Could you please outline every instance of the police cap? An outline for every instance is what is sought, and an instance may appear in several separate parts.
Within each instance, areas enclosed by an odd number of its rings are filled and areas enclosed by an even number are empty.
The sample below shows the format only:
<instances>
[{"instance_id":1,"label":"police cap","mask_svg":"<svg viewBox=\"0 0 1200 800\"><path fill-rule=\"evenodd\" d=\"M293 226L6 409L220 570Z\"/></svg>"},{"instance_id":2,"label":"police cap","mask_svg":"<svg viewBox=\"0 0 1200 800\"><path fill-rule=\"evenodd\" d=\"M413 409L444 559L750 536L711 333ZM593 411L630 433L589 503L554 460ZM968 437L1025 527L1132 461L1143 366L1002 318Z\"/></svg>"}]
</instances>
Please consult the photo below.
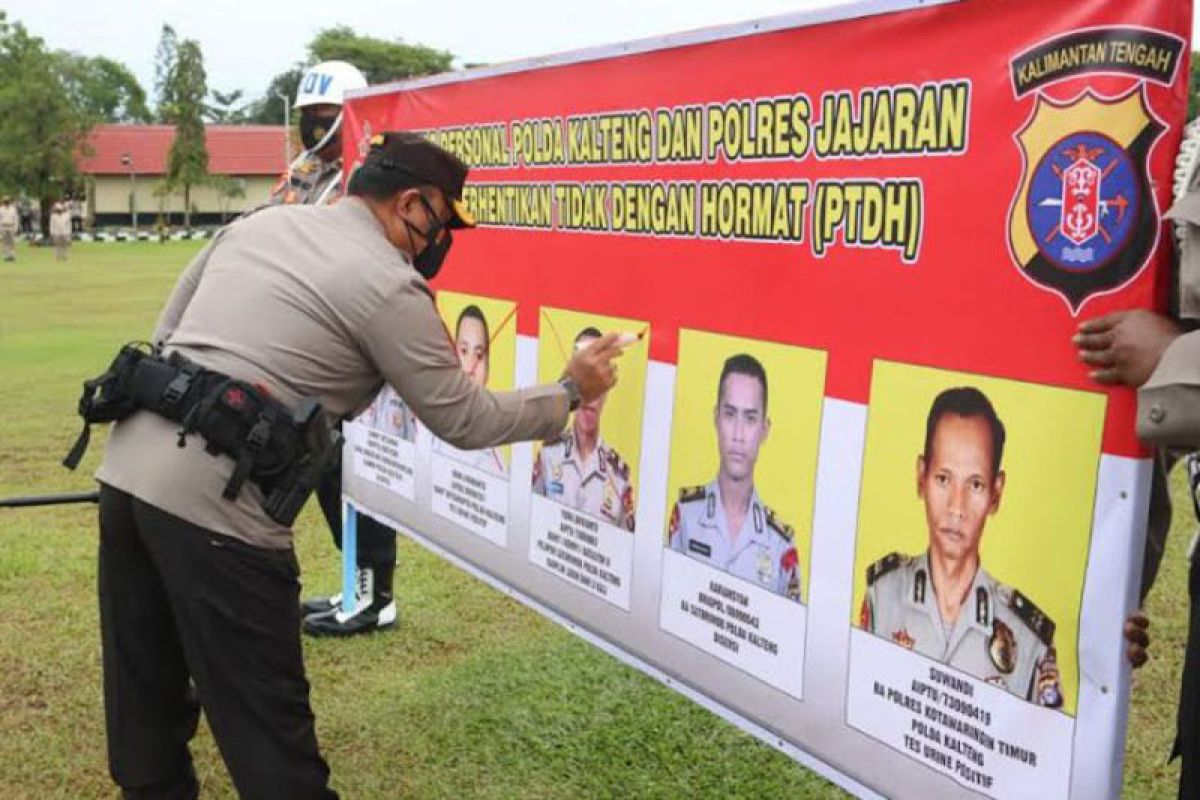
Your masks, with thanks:
<instances>
[{"instance_id":1,"label":"police cap","mask_svg":"<svg viewBox=\"0 0 1200 800\"><path fill-rule=\"evenodd\" d=\"M463 202L462 194L468 168L458 157L416 133L401 131L378 134L370 139L370 148L362 164L351 180L350 190L353 195L358 190L400 190L418 184L427 184L437 187L445 196L452 210L452 216L447 225L451 228L475 227L475 219Z\"/></svg>"}]
</instances>

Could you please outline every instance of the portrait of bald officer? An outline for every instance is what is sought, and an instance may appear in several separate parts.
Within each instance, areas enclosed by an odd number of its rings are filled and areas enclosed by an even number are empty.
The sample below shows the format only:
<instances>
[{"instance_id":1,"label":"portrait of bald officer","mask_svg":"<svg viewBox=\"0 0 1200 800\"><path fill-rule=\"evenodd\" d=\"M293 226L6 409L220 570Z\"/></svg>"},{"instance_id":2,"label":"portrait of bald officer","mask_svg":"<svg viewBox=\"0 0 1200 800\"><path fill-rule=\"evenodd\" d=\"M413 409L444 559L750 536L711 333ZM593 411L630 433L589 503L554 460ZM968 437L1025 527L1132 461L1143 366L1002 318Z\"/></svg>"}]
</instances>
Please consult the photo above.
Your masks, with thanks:
<instances>
[{"instance_id":1,"label":"portrait of bald officer","mask_svg":"<svg viewBox=\"0 0 1200 800\"><path fill-rule=\"evenodd\" d=\"M600 422L608 394L604 394L590 401L581 404L574 413L571 425L555 440L545 442L535 457L532 481L533 492L594 516L625 530L633 531L635 527L635 503L629 467L619 454L600 436ZM574 347L577 352L602 336L595 327L586 327L574 338Z\"/></svg>"},{"instance_id":2,"label":"portrait of bald officer","mask_svg":"<svg viewBox=\"0 0 1200 800\"><path fill-rule=\"evenodd\" d=\"M766 371L757 359L745 353L727 358L720 373L714 417L719 455L718 475L706 485L681 489L669 519L669 546L676 551L798 602L801 598L801 574L792 528L778 519L777 515L762 501L754 485L754 474L760 448L771 430L767 409L768 386Z\"/></svg>"},{"instance_id":3,"label":"portrait of bald officer","mask_svg":"<svg viewBox=\"0 0 1200 800\"><path fill-rule=\"evenodd\" d=\"M1061 707L1063 700L1054 644L1055 623L1023 593L991 576L981 565L980 546L987 518L998 513L1007 476L1001 467L1006 431L989 399L975 387L947 389L936 397L928 414L924 450L916 462L917 495L924 503L929 545L924 553L911 556L893 553L872 564L867 571L867 589L861 606L859 627L999 687L1030 702L1049 707Z\"/></svg>"}]
</instances>

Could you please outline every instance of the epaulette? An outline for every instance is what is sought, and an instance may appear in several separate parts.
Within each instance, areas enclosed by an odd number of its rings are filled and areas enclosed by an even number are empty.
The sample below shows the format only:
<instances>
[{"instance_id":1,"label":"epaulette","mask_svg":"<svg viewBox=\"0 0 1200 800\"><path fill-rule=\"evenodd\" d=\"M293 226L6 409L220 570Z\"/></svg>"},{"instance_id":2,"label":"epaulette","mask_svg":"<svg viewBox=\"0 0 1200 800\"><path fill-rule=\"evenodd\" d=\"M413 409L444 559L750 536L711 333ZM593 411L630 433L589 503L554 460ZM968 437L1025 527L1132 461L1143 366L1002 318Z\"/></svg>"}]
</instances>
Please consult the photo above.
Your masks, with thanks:
<instances>
[{"instance_id":1,"label":"epaulette","mask_svg":"<svg viewBox=\"0 0 1200 800\"><path fill-rule=\"evenodd\" d=\"M1013 588L1010 607L1017 617L1025 623L1046 646L1052 646L1056 627L1055 623L1030 600L1019 591Z\"/></svg>"},{"instance_id":2,"label":"epaulette","mask_svg":"<svg viewBox=\"0 0 1200 800\"><path fill-rule=\"evenodd\" d=\"M872 564L867 568L866 578L868 587L872 585L880 578L893 571L907 562L908 558L900 553L893 552Z\"/></svg>"},{"instance_id":3,"label":"epaulette","mask_svg":"<svg viewBox=\"0 0 1200 800\"><path fill-rule=\"evenodd\" d=\"M614 449L608 447L607 456L608 463L613 473L623 480L627 480L629 476L629 467Z\"/></svg>"},{"instance_id":4,"label":"epaulette","mask_svg":"<svg viewBox=\"0 0 1200 800\"><path fill-rule=\"evenodd\" d=\"M792 526L780 520L776 517L775 512L764 504L763 507L765 511L766 522L769 527L788 541L792 541L794 534L794 530Z\"/></svg>"},{"instance_id":5,"label":"epaulette","mask_svg":"<svg viewBox=\"0 0 1200 800\"><path fill-rule=\"evenodd\" d=\"M706 487L703 485L692 487L682 487L679 491L679 503L687 503L702 500L706 495Z\"/></svg>"}]
</instances>

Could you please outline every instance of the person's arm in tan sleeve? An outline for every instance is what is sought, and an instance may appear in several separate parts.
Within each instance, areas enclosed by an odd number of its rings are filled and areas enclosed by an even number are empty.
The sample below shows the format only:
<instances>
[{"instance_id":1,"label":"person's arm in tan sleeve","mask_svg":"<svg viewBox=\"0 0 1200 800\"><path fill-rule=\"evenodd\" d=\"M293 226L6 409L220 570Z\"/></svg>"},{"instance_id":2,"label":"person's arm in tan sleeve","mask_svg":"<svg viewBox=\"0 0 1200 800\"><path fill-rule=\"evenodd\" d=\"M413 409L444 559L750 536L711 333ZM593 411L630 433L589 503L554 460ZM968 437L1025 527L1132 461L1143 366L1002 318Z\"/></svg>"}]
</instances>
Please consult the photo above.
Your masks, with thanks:
<instances>
[{"instance_id":1,"label":"person's arm in tan sleeve","mask_svg":"<svg viewBox=\"0 0 1200 800\"><path fill-rule=\"evenodd\" d=\"M1160 446L1181 447L1192 449L1200 448L1200 330L1181 335L1168 345L1149 378L1138 390L1137 434L1142 441Z\"/></svg>"},{"instance_id":2,"label":"person's arm in tan sleeve","mask_svg":"<svg viewBox=\"0 0 1200 800\"><path fill-rule=\"evenodd\" d=\"M157 322L152 339L154 345L161 345L173 334L178 325L198 286L210 256L220 239L220 234L196 255L178 279L170 297Z\"/></svg>"},{"instance_id":3,"label":"person's arm in tan sleeve","mask_svg":"<svg viewBox=\"0 0 1200 800\"><path fill-rule=\"evenodd\" d=\"M566 391L556 383L508 392L492 392L475 384L463 372L457 355L431 298L415 284L406 283L392 294L370 320L359 341L384 378L436 436L461 449L476 449L519 441L547 439L560 433L568 421L569 403Z\"/></svg>"}]
</instances>

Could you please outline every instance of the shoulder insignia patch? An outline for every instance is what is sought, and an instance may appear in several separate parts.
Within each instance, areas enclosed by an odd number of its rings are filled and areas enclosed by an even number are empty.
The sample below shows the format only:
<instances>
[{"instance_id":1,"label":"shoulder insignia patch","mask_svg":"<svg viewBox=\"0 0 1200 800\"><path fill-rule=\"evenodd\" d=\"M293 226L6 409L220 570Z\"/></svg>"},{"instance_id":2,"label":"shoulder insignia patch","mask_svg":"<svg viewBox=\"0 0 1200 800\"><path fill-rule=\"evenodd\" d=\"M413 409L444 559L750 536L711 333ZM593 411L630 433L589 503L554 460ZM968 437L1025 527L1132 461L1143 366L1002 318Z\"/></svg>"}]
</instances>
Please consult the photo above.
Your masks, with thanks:
<instances>
[{"instance_id":1,"label":"shoulder insignia patch","mask_svg":"<svg viewBox=\"0 0 1200 800\"><path fill-rule=\"evenodd\" d=\"M1020 620L1026 624L1045 645L1052 647L1056 624L1030 600L1022 594L1019 590L1013 589L1010 607Z\"/></svg>"},{"instance_id":2,"label":"shoulder insignia patch","mask_svg":"<svg viewBox=\"0 0 1200 800\"><path fill-rule=\"evenodd\" d=\"M607 452L607 458L608 464L614 474L615 474L623 480L627 480L629 476L629 467L614 449L609 448Z\"/></svg>"},{"instance_id":3,"label":"shoulder insignia patch","mask_svg":"<svg viewBox=\"0 0 1200 800\"><path fill-rule=\"evenodd\" d=\"M792 541L794 534L794 530L792 526L777 518L774 511L764 504L765 515L767 526L788 541Z\"/></svg>"},{"instance_id":4,"label":"shoulder insignia patch","mask_svg":"<svg viewBox=\"0 0 1200 800\"><path fill-rule=\"evenodd\" d=\"M684 487L679 490L679 503L686 503L703 500L706 494L706 487L703 485L692 487Z\"/></svg>"},{"instance_id":5,"label":"shoulder insignia patch","mask_svg":"<svg viewBox=\"0 0 1200 800\"><path fill-rule=\"evenodd\" d=\"M872 585L880 578L906 563L907 557L899 553L893 552L869 566L867 570L867 582L868 586Z\"/></svg>"}]
</instances>

